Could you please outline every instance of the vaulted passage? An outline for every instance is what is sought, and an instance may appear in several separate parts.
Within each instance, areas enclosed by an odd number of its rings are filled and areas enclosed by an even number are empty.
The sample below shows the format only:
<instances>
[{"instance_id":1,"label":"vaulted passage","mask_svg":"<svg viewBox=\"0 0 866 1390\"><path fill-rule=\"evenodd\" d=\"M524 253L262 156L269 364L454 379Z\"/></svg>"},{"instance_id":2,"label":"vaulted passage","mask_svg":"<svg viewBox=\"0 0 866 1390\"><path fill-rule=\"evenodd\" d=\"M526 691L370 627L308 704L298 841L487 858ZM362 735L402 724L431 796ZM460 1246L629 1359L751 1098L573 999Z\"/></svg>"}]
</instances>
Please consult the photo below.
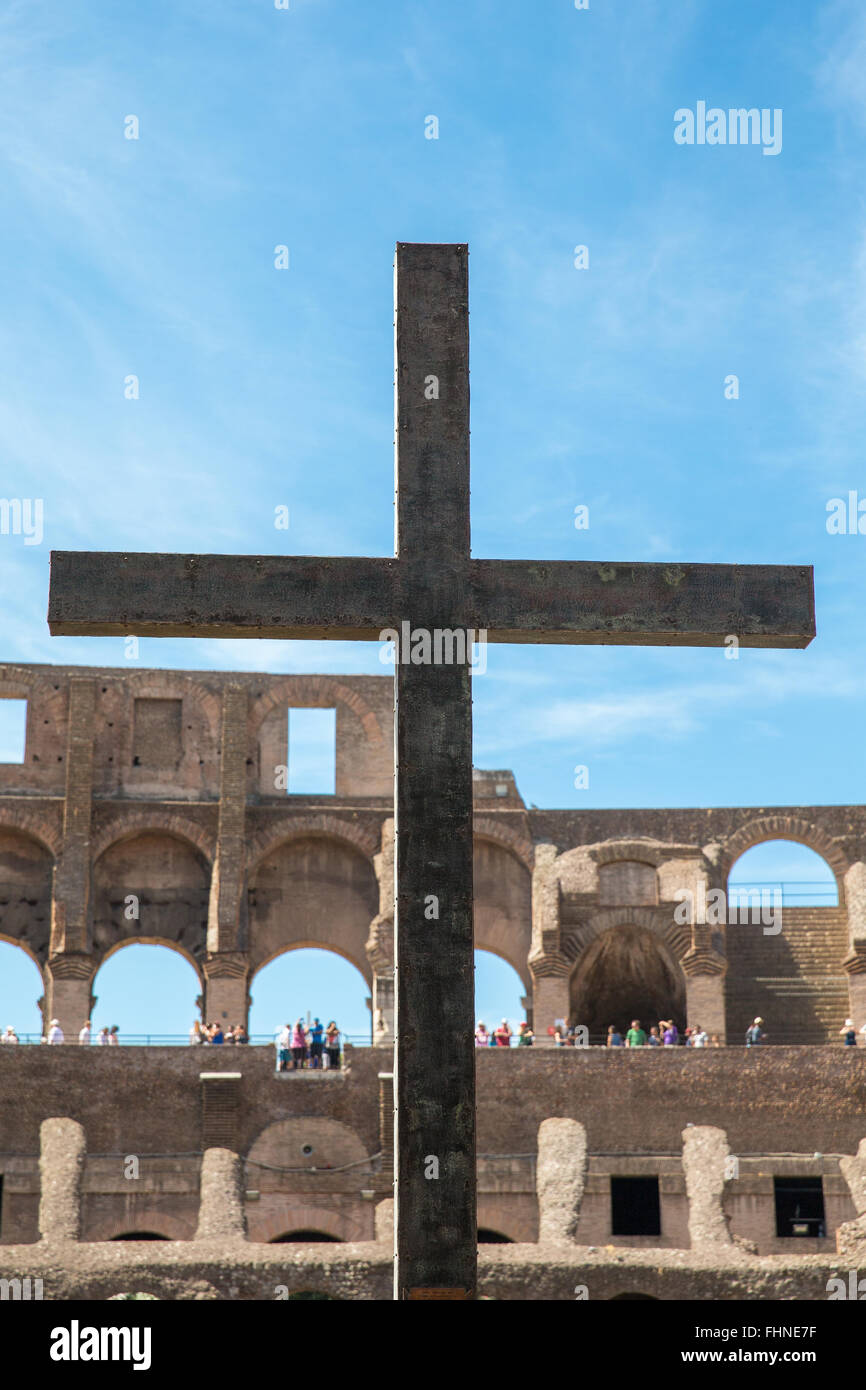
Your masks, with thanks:
<instances>
[{"instance_id":1,"label":"vaulted passage","mask_svg":"<svg viewBox=\"0 0 866 1390\"><path fill-rule=\"evenodd\" d=\"M679 970L660 941L647 929L630 924L603 931L589 946L579 962L573 977L571 990L572 1022L588 1027L592 1042L602 1041L612 1023L623 1033L634 1019L639 1019L646 1029L660 1020L673 1018L682 1031L685 1024L685 999L684 982Z\"/></svg>"}]
</instances>

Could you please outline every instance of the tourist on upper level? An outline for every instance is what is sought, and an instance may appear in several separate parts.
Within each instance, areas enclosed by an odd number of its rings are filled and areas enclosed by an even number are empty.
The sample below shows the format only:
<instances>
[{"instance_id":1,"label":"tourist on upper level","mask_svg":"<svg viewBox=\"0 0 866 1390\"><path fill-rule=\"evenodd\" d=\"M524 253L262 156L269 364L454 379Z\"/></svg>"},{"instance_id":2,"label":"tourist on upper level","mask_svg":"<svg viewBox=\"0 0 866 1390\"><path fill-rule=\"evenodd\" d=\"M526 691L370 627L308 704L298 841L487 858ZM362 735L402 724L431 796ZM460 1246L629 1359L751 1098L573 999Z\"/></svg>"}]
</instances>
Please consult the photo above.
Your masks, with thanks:
<instances>
[{"instance_id":1,"label":"tourist on upper level","mask_svg":"<svg viewBox=\"0 0 866 1390\"><path fill-rule=\"evenodd\" d=\"M108 1044L111 1046L119 1046L119 1028L116 1024L110 1028L109 1033Z\"/></svg>"},{"instance_id":2,"label":"tourist on upper level","mask_svg":"<svg viewBox=\"0 0 866 1390\"><path fill-rule=\"evenodd\" d=\"M234 1041L236 1045L249 1044L249 1036L245 1027L240 1023L235 1025L233 1032L234 1036Z\"/></svg>"},{"instance_id":3,"label":"tourist on upper level","mask_svg":"<svg viewBox=\"0 0 866 1390\"><path fill-rule=\"evenodd\" d=\"M57 1019L51 1021L47 1040L48 1044L55 1045L64 1043L65 1040L63 1032Z\"/></svg>"},{"instance_id":4,"label":"tourist on upper level","mask_svg":"<svg viewBox=\"0 0 866 1390\"><path fill-rule=\"evenodd\" d=\"M340 1031L335 1021L331 1019L325 1031L325 1039L326 1053L329 1069L339 1069L340 1063L340 1048L341 1038Z\"/></svg>"},{"instance_id":5,"label":"tourist on upper level","mask_svg":"<svg viewBox=\"0 0 866 1390\"><path fill-rule=\"evenodd\" d=\"M221 1045L225 1042L222 1026L217 1022L212 1022L208 1032L208 1042L212 1045Z\"/></svg>"},{"instance_id":6,"label":"tourist on upper level","mask_svg":"<svg viewBox=\"0 0 866 1390\"><path fill-rule=\"evenodd\" d=\"M191 1045L202 1045L205 1040L203 1034L202 1026L200 1020L196 1019L193 1024L189 1036L189 1041Z\"/></svg>"},{"instance_id":7,"label":"tourist on upper level","mask_svg":"<svg viewBox=\"0 0 866 1390\"><path fill-rule=\"evenodd\" d=\"M623 1038L615 1025L609 1025L606 1043L606 1047L619 1047L623 1046Z\"/></svg>"},{"instance_id":8,"label":"tourist on upper level","mask_svg":"<svg viewBox=\"0 0 866 1390\"><path fill-rule=\"evenodd\" d=\"M518 1046L529 1046L534 1044L534 1034L528 1022L522 1022L519 1027L519 1033L517 1043Z\"/></svg>"},{"instance_id":9,"label":"tourist on upper level","mask_svg":"<svg viewBox=\"0 0 866 1390\"><path fill-rule=\"evenodd\" d=\"M760 1044L769 1036L762 1028L763 1020L761 1017L757 1017L746 1031L745 1039L746 1047L752 1047Z\"/></svg>"},{"instance_id":10,"label":"tourist on upper level","mask_svg":"<svg viewBox=\"0 0 866 1390\"><path fill-rule=\"evenodd\" d=\"M310 1036L310 1069L321 1069L324 1046L324 1028L317 1016L309 1030Z\"/></svg>"},{"instance_id":11,"label":"tourist on upper level","mask_svg":"<svg viewBox=\"0 0 866 1390\"><path fill-rule=\"evenodd\" d=\"M9 1044L19 1044L19 1039L12 1026L13 1025L8 1025L4 1033L0 1039L0 1043Z\"/></svg>"},{"instance_id":12,"label":"tourist on upper level","mask_svg":"<svg viewBox=\"0 0 866 1390\"><path fill-rule=\"evenodd\" d=\"M843 1037L845 1046L855 1047L857 1043L857 1035L854 1020L849 1018L845 1020L844 1026L840 1031L839 1035Z\"/></svg>"},{"instance_id":13,"label":"tourist on upper level","mask_svg":"<svg viewBox=\"0 0 866 1390\"><path fill-rule=\"evenodd\" d=\"M277 1064L277 1070L281 1072L288 1071L291 1058L292 1032L290 1023L286 1023L278 1032L276 1038Z\"/></svg>"},{"instance_id":14,"label":"tourist on upper level","mask_svg":"<svg viewBox=\"0 0 866 1390\"><path fill-rule=\"evenodd\" d=\"M709 1045L709 1037L706 1032L702 1029L700 1025L696 1025L692 1030L691 1045L696 1048L701 1047L705 1047Z\"/></svg>"},{"instance_id":15,"label":"tourist on upper level","mask_svg":"<svg viewBox=\"0 0 866 1390\"><path fill-rule=\"evenodd\" d=\"M506 1019L503 1019L495 1031L495 1038L496 1046L501 1047L511 1047L512 1031Z\"/></svg>"},{"instance_id":16,"label":"tourist on upper level","mask_svg":"<svg viewBox=\"0 0 866 1390\"><path fill-rule=\"evenodd\" d=\"M640 1020L634 1019L626 1035L625 1045L628 1047L641 1047L646 1045L647 1037L646 1032L641 1028Z\"/></svg>"},{"instance_id":17,"label":"tourist on upper level","mask_svg":"<svg viewBox=\"0 0 866 1390\"><path fill-rule=\"evenodd\" d=\"M678 1045L679 1039L678 1029L672 1019L667 1021L661 1020L659 1026L662 1031L662 1041L664 1046L674 1046Z\"/></svg>"},{"instance_id":18,"label":"tourist on upper level","mask_svg":"<svg viewBox=\"0 0 866 1390\"><path fill-rule=\"evenodd\" d=\"M292 1070L303 1068L307 1053L307 1046L306 1031L304 1027L303 1020L299 1018L295 1023L291 1038L292 1064Z\"/></svg>"},{"instance_id":19,"label":"tourist on upper level","mask_svg":"<svg viewBox=\"0 0 866 1390\"><path fill-rule=\"evenodd\" d=\"M647 1038L647 1045L651 1047L657 1047L661 1045L661 1039L659 1035L659 1030L657 1026L654 1025L650 1027L649 1034Z\"/></svg>"},{"instance_id":20,"label":"tourist on upper level","mask_svg":"<svg viewBox=\"0 0 866 1390\"><path fill-rule=\"evenodd\" d=\"M90 1045L91 1039L91 1021L87 1020L81 1029L78 1036L78 1041L79 1045Z\"/></svg>"},{"instance_id":21,"label":"tourist on upper level","mask_svg":"<svg viewBox=\"0 0 866 1390\"><path fill-rule=\"evenodd\" d=\"M476 1028L475 1035L475 1042L477 1047L488 1047L490 1040L490 1035L483 1021L479 1021Z\"/></svg>"}]
</instances>

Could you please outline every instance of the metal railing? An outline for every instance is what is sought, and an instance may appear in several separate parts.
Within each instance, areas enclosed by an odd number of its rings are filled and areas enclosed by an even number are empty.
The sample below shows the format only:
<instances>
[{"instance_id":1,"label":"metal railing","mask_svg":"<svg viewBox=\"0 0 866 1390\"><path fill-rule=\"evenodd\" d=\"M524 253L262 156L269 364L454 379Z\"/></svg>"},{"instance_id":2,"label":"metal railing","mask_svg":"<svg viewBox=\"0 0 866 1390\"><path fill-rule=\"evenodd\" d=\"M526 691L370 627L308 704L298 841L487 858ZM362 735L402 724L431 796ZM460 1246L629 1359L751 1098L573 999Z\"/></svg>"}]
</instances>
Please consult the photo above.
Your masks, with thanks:
<instances>
[{"instance_id":1,"label":"metal railing","mask_svg":"<svg viewBox=\"0 0 866 1390\"><path fill-rule=\"evenodd\" d=\"M739 898L745 898L744 906L749 906L748 895L762 892L766 894L780 891L782 907L800 905L831 906L838 905L838 892L836 884L821 880L784 881L780 880L743 880L739 882L729 881L727 890L729 903L736 906L740 905Z\"/></svg>"},{"instance_id":2,"label":"metal railing","mask_svg":"<svg viewBox=\"0 0 866 1390\"><path fill-rule=\"evenodd\" d=\"M120 1039L120 1046L193 1046L188 1034L123 1034ZM275 1037L269 1034L257 1034L251 1036L248 1044L199 1044L204 1046L242 1047L248 1045L275 1047ZM343 1035L341 1047L347 1043L354 1047L368 1047L372 1045L369 1035ZM40 1045L45 1041L40 1033L19 1033L18 1038L19 1044ZM77 1036L70 1036L64 1040L64 1046L84 1046L78 1043ZM89 1046L99 1046L96 1037L92 1036Z\"/></svg>"}]
</instances>

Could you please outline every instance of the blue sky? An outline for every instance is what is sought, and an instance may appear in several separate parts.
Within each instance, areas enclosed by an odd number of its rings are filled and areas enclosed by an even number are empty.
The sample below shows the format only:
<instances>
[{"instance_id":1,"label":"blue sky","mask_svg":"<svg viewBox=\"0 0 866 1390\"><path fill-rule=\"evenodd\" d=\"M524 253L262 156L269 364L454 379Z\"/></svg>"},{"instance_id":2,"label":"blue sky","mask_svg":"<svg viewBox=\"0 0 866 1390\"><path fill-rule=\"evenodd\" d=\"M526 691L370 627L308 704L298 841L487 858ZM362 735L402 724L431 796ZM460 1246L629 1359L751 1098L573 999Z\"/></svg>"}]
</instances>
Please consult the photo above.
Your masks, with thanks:
<instances>
[{"instance_id":1,"label":"blue sky","mask_svg":"<svg viewBox=\"0 0 866 1390\"><path fill-rule=\"evenodd\" d=\"M4 187L0 237L0 437L4 496L44 499L43 544L0 535L3 660L125 665L122 639L50 638L45 622L49 548L387 555L393 545L392 256L397 239L471 244L473 553L482 556L815 564L819 637L805 653L606 648L492 648L475 688L476 764L512 768L527 802L554 807L836 803L861 799L866 759L860 726L866 630L866 536L827 534L827 501L858 490L864 500L866 14L849 0L661 4L509 0L375 1L293 0L287 12L267 0L151 0L146 7L11 0L0 19L0 152ZM137 666L383 673L375 645L143 640ZM698 103L783 110L783 149L775 158L754 146L678 146L673 113ZM589 530L574 530L575 505L590 507ZM290 530L274 529L274 507L289 506ZM589 269L574 268L575 245L589 246ZM725 399L725 376L739 376L739 400ZM291 268L274 269L274 247L285 244ZM574 788L575 765L589 767L589 788ZM138 116L139 139L123 138L127 116ZM123 396L128 376L139 377L139 400ZM438 116L439 139L425 139L427 116Z\"/></svg>"}]
</instances>

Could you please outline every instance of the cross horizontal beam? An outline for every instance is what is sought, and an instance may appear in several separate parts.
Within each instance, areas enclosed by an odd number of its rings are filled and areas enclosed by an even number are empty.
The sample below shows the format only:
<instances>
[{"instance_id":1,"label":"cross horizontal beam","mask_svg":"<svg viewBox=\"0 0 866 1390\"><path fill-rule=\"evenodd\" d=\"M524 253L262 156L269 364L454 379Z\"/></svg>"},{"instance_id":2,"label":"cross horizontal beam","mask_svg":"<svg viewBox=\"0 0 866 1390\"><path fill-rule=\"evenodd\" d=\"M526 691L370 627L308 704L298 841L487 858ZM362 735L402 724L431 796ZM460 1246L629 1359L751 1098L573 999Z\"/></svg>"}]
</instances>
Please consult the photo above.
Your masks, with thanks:
<instances>
[{"instance_id":1,"label":"cross horizontal beam","mask_svg":"<svg viewBox=\"0 0 866 1390\"><path fill-rule=\"evenodd\" d=\"M385 629L413 620L412 586L403 559L369 557L304 557L53 551L48 626L53 635L113 635L358 640L376 641ZM490 642L574 644L716 646L732 635L748 647L804 648L815 635L813 572L810 566L638 563L469 559L458 585L459 601L440 614L441 627L485 630Z\"/></svg>"}]
</instances>

